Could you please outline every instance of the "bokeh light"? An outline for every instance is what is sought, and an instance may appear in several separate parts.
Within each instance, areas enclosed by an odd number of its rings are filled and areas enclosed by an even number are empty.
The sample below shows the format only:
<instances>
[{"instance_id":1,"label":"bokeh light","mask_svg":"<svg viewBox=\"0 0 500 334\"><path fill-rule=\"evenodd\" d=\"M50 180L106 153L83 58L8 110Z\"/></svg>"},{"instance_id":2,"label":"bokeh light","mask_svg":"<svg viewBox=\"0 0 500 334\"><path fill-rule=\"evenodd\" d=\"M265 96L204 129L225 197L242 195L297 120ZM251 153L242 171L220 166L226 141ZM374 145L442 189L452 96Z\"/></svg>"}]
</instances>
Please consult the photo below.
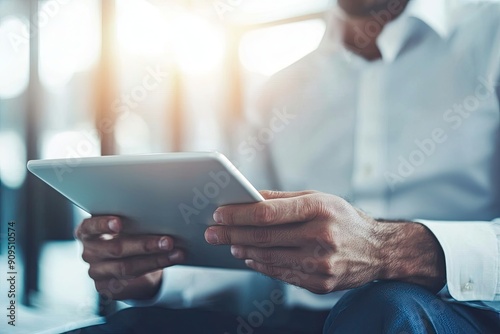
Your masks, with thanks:
<instances>
[{"instance_id":1,"label":"bokeh light","mask_svg":"<svg viewBox=\"0 0 500 334\"><path fill-rule=\"evenodd\" d=\"M58 132L49 132L45 134L42 142L41 153L41 159L52 159L75 158L98 156L100 155L100 143L96 131L89 126L84 129Z\"/></svg>"},{"instance_id":2,"label":"bokeh light","mask_svg":"<svg viewBox=\"0 0 500 334\"><path fill-rule=\"evenodd\" d=\"M48 2L40 7L40 17L46 18L40 24L39 30L40 40L40 80L48 89L57 89L67 84L75 73L89 69L98 59L100 47L100 18L97 0L88 0L84 1L71 1L49 11L48 5L54 2Z\"/></svg>"},{"instance_id":3,"label":"bokeh light","mask_svg":"<svg viewBox=\"0 0 500 334\"><path fill-rule=\"evenodd\" d=\"M243 36L240 47L240 59L243 65L247 70L264 75L269 76L281 70L295 62L317 48L323 37L326 27L324 20L317 19L271 27L249 32Z\"/></svg>"},{"instance_id":4,"label":"bokeh light","mask_svg":"<svg viewBox=\"0 0 500 334\"><path fill-rule=\"evenodd\" d=\"M148 153L151 147L151 133L148 125L141 115L133 112L130 112L123 115L117 119L115 133L116 143L118 144L120 153L124 154Z\"/></svg>"},{"instance_id":5,"label":"bokeh light","mask_svg":"<svg viewBox=\"0 0 500 334\"><path fill-rule=\"evenodd\" d=\"M143 0L121 0L116 3L117 37L119 47L124 51L130 54L148 57L162 55L167 51L167 47L165 35L169 33L166 21L159 10L153 5L147 1Z\"/></svg>"},{"instance_id":6,"label":"bokeh light","mask_svg":"<svg viewBox=\"0 0 500 334\"><path fill-rule=\"evenodd\" d=\"M185 72L193 73L206 72L213 69L222 62L225 52L224 32L212 23L200 17L188 13L177 16L170 24L170 30L177 33L171 35L171 44L173 48L177 62L181 69Z\"/></svg>"},{"instance_id":7,"label":"bokeh light","mask_svg":"<svg viewBox=\"0 0 500 334\"><path fill-rule=\"evenodd\" d=\"M166 6L158 7L144 0L122 0L117 3L117 36L119 51L131 55L143 57L147 59L161 57L176 61L182 71L190 73L203 73L215 69L223 60L225 48L224 32L215 23L177 7L167 8Z\"/></svg>"},{"instance_id":8,"label":"bokeh light","mask_svg":"<svg viewBox=\"0 0 500 334\"><path fill-rule=\"evenodd\" d=\"M26 149L22 138L19 133L12 131L0 132L0 175L1 182L7 187L14 189L19 188L22 184L26 176Z\"/></svg>"},{"instance_id":9,"label":"bokeh light","mask_svg":"<svg viewBox=\"0 0 500 334\"><path fill-rule=\"evenodd\" d=\"M21 94L27 87L29 80L29 36L27 23L18 17L12 16L8 16L0 21L0 98L6 99L15 97Z\"/></svg>"}]
</instances>

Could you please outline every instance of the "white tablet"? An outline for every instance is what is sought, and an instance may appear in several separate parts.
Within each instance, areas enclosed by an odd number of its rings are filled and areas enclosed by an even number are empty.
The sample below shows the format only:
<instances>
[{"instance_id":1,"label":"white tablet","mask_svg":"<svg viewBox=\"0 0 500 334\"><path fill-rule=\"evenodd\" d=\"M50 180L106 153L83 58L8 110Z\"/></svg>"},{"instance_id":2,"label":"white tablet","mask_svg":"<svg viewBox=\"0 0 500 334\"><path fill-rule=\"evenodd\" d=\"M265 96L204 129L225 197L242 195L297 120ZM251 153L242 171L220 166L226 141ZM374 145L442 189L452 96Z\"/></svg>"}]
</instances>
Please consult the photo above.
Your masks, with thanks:
<instances>
[{"instance_id":1,"label":"white tablet","mask_svg":"<svg viewBox=\"0 0 500 334\"><path fill-rule=\"evenodd\" d=\"M217 207L229 204L253 203L264 200L260 194L229 161L224 155L215 152L203 153L175 153L131 156L113 156L48 160L34 160L27 163L28 170L66 197L76 205L92 215L115 215L123 218L126 233L136 234L153 234L170 235L177 239L177 245L186 251L187 265L242 269L247 269L243 262L232 257L228 246L211 246L204 240L204 233L208 225L214 224L212 216Z\"/></svg>"}]
</instances>

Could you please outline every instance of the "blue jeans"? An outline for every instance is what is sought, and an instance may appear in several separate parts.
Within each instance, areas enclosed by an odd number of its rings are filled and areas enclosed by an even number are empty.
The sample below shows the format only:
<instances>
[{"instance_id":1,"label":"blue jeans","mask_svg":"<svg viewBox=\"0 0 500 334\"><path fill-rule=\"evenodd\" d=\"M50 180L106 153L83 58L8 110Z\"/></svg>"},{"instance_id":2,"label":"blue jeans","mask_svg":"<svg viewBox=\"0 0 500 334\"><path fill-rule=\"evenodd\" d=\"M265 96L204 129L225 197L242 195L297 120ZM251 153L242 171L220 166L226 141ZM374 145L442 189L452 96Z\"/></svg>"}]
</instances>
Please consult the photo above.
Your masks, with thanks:
<instances>
[{"instance_id":1,"label":"blue jeans","mask_svg":"<svg viewBox=\"0 0 500 334\"><path fill-rule=\"evenodd\" d=\"M500 333L500 321L499 314L495 312L476 309L462 305L443 301L427 290L416 285L398 282L375 282L351 291L340 300L331 311L325 323L323 334L366 333L402 334L420 334L435 333L439 334L458 333L470 334L479 333Z\"/></svg>"},{"instance_id":2,"label":"blue jeans","mask_svg":"<svg viewBox=\"0 0 500 334\"><path fill-rule=\"evenodd\" d=\"M176 334L181 333L206 334L321 334L355 334L359 333L410 334L425 334L429 333L448 334L500 333L500 321L497 313L472 308L457 304L443 302L433 294L419 286L397 282L378 282L365 285L346 294L330 312L317 312L301 310L293 310L282 313L277 312L257 324L252 322L247 318L231 314L202 310L173 310L161 308L129 308L112 315L104 325L90 327L70 332L74 334L112 334L159 333Z\"/></svg>"}]
</instances>

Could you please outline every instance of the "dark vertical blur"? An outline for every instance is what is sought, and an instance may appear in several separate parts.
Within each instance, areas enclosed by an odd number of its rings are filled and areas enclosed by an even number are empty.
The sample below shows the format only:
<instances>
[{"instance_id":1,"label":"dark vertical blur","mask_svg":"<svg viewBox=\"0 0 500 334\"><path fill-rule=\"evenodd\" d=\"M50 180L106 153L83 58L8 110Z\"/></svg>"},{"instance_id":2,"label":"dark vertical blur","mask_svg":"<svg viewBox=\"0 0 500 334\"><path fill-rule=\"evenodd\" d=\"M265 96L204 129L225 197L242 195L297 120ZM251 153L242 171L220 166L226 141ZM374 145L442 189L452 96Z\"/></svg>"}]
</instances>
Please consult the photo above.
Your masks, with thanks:
<instances>
[{"instance_id":1,"label":"dark vertical blur","mask_svg":"<svg viewBox=\"0 0 500 334\"><path fill-rule=\"evenodd\" d=\"M32 175L28 173L23 189L25 221L19 224L21 231L23 247L25 254L24 295L23 301L26 305L30 305L30 292L38 290L38 263L41 243L43 238L41 225L42 221L43 196L40 196L40 182ZM25 117L26 130L25 135L27 158L28 160L35 159L39 157L38 145L37 140L39 131L40 103L40 88L38 72L39 39L38 20L38 0L30 0L28 6L26 6L26 16L31 18L30 36L29 40L30 50L30 71L28 91L27 92L28 96Z\"/></svg>"}]
</instances>

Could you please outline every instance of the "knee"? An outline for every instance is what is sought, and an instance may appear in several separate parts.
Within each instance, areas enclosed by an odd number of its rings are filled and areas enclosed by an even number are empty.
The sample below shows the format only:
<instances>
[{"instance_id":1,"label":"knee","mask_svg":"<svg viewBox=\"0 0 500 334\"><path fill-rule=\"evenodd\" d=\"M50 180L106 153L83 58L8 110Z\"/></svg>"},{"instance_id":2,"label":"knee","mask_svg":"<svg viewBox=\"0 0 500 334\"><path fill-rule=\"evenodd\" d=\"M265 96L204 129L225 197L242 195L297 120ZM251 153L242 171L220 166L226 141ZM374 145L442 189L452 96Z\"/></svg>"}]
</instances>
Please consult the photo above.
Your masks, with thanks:
<instances>
[{"instance_id":1,"label":"knee","mask_svg":"<svg viewBox=\"0 0 500 334\"><path fill-rule=\"evenodd\" d=\"M361 288L358 293L360 297L372 303L372 304L392 309L406 309L415 305L429 303L437 299L435 294L420 286L402 282L376 282Z\"/></svg>"},{"instance_id":2,"label":"knee","mask_svg":"<svg viewBox=\"0 0 500 334\"><path fill-rule=\"evenodd\" d=\"M353 290L344 295L341 299L332 309L325 323L324 329L324 333L361 332L367 328L387 328L387 324L397 323L401 323L401 319L405 319L404 322L409 321L414 322L423 320L422 314L427 312L428 308L441 308L443 302L430 292L423 288L415 285L399 282L378 282L369 284Z\"/></svg>"}]
</instances>

